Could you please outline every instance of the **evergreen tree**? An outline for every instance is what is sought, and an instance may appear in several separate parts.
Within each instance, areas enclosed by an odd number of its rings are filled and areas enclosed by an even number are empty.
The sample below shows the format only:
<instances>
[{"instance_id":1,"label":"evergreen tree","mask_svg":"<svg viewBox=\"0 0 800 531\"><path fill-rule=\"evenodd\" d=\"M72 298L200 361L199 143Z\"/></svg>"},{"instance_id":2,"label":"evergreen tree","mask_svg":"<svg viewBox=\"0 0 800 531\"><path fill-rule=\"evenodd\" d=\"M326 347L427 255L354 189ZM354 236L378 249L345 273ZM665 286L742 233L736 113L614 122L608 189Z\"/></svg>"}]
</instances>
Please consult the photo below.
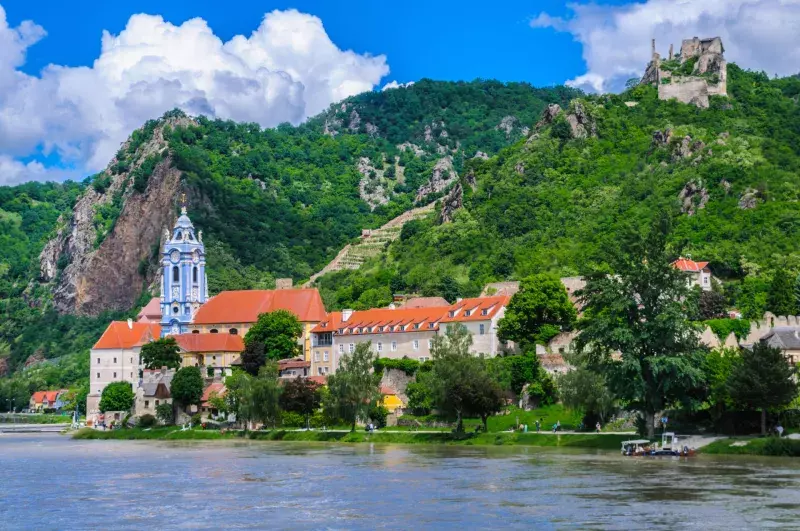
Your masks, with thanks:
<instances>
[{"instance_id":1,"label":"evergreen tree","mask_svg":"<svg viewBox=\"0 0 800 531\"><path fill-rule=\"evenodd\" d=\"M791 278L783 268L780 268L775 271L770 287L768 295L768 310L774 314L780 316L785 316L794 315L797 309L797 305L794 292L795 286L793 286Z\"/></svg>"},{"instance_id":2,"label":"evergreen tree","mask_svg":"<svg viewBox=\"0 0 800 531\"><path fill-rule=\"evenodd\" d=\"M741 362L735 365L731 371L727 384L727 391L733 401L737 406L747 409L761 409L761 434L766 435L766 410L773 408L779 408L787 405L798 396L798 387L794 379L795 369L791 367L783 353L780 349L772 347L763 342L759 342L754 345L752 350L742 349Z\"/></svg>"}]
</instances>

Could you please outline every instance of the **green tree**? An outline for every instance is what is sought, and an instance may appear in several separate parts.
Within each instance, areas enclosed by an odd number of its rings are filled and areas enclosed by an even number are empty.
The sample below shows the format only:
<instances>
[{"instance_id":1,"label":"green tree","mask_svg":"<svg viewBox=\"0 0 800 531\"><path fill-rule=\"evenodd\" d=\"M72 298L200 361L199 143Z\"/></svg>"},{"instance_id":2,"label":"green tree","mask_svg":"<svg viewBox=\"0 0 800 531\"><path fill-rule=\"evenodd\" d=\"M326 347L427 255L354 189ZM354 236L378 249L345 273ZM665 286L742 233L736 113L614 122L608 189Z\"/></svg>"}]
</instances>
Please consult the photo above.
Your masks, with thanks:
<instances>
[{"instance_id":1,"label":"green tree","mask_svg":"<svg viewBox=\"0 0 800 531\"><path fill-rule=\"evenodd\" d=\"M794 291L795 312L793 313L796 315L800 315L800 275L799 273L795 280Z\"/></svg>"},{"instance_id":2,"label":"green tree","mask_svg":"<svg viewBox=\"0 0 800 531\"><path fill-rule=\"evenodd\" d=\"M798 396L798 388L794 378L795 369L791 367L781 350L770 346L763 342L757 342L751 350L743 349L741 353L741 362L736 364L733 368L727 382L727 390L732 400L738 407L761 410L761 434L766 435L766 413L768 409L778 408L788 405Z\"/></svg>"},{"instance_id":3,"label":"green tree","mask_svg":"<svg viewBox=\"0 0 800 531\"><path fill-rule=\"evenodd\" d=\"M237 422L243 424L245 430L249 429L249 424L253 417L253 412L251 406L251 388L253 377L244 371L235 369L232 374L225 379L226 393L224 397L226 404L226 411L234 415Z\"/></svg>"},{"instance_id":4,"label":"green tree","mask_svg":"<svg viewBox=\"0 0 800 531\"><path fill-rule=\"evenodd\" d=\"M256 341L249 341L245 346L240 358L241 366L242 369L252 376L256 376L261 368L265 365L267 359L264 344Z\"/></svg>"},{"instance_id":5,"label":"green tree","mask_svg":"<svg viewBox=\"0 0 800 531\"><path fill-rule=\"evenodd\" d=\"M649 438L654 436L654 414L679 400L688 400L690 392L701 385L703 377L697 358L700 347L697 332L690 322L684 302L690 294L683 274L672 266L666 243L670 228L670 219L662 215L645 236L635 235L629 238L621 250L611 256L613 275L601 270L587 277L587 284L580 294L584 303L584 316L579 322L578 348L587 354L587 362L607 377L608 384L614 395L642 413ZM612 356L616 352L622 353L620 357Z\"/></svg>"},{"instance_id":6,"label":"green tree","mask_svg":"<svg viewBox=\"0 0 800 531\"><path fill-rule=\"evenodd\" d=\"M174 415L173 406L167 402L159 404L156 408L156 417L165 425L169 425L173 424L174 420Z\"/></svg>"},{"instance_id":7,"label":"green tree","mask_svg":"<svg viewBox=\"0 0 800 531\"><path fill-rule=\"evenodd\" d=\"M603 422L614 409L615 397L608 387L605 376L587 367L581 355L577 354L568 355L568 360L575 368L557 377L557 383L560 397L565 406L582 411L586 414L597 416Z\"/></svg>"},{"instance_id":8,"label":"green tree","mask_svg":"<svg viewBox=\"0 0 800 531\"><path fill-rule=\"evenodd\" d=\"M699 296L698 304L699 316L701 320L706 320L722 318L726 317L726 311L727 301L723 295L715 291L702 291Z\"/></svg>"},{"instance_id":9,"label":"green tree","mask_svg":"<svg viewBox=\"0 0 800 531\"><path fill-rule=\"evenodd\" d=\"M129 382L119 381L121 382L112 382L105 387L101 395L101 399L99 405L100 412L113 411L129 411L133 406L135 397L132 386Z\"/></svg>"},{"instance_id":10,"label":"green tree","mask_svg":"<svg viewBox=\"0 0 800 531\"><path fill-rule=\"evenodd\" d=\"M791 278L783 268L779 268L774 273L768 294L767 301L767 307L769 311L778 316L783 316L794 315L797 309L794 293L794 287Z\"/></svg>"},{"instance_id":11,"label":"green tree","mask_svg":"<svg viewBox=\"0 0 800 531\"><path fill-rule=\"evenodd\" d=\"M246 344L255 342L264 344L266 358L273 360L278 360L296 357L302 353L302 348L298 341L302 334L303 328L297 317L292 312L285 310L278 310L268 313L260 314L257 321L246 334L244 340Z\"/></svg>"},{"instance_id":12,"label":"green tree","mask_svg":"<svg viewBox=\"0 0 800 531\"><path fill-rule=\"evenodd\" d=\"M708 401L711 407L711 413L717 420L721 418L724 411L733 404L729 391L728 382L731 374L734 368L740 361L740 355L738 349L715 349L707 354L704 360L703 367L708 388Z\"/></svg>"},{"instance_id":13,"label":"green tree","mask_svg":"<svg viewBox=\"0 0 800 531\"><path fill-rule=\"evenodd\" d=\"M342 356L339 367L336 372L328 377L327 385L329 393L326 408L332 416L342 419L351 425L351 431L355 431L357 419L367 420L370 408L380 399L379 385L381 376L371 370L376 357L371 350L371 345L368 341L358 344L352 354L346 354Z\"/></svg>"},{"instance_id":14,"label":"green tree","mask_svg":"<svg viewBox=\"0 0 800 531\"><path fill-rule=\"evenodd\" d=\"M472 341L471 333L462 325L448 325L445 335L434 337L431 351L433 362L431 381L433 388L433 401L437 408L456 418L456 431L460 433L464 431L463 418L469 415L478 415L487 429L488 417L501 409L504 404L501 387L488 372L484 358L472 355L469 351Z\"/></svg>"},{"instance_id":15,"label":"green tree","mask_svg":"<svg viewBox=\"0 0 800 531\"><path fill-rule=\"evenodd\" d=\"M249 406L252 419L260 422L265 425L270 424L274 427L280 415L280 409L279 404L281 392L281 387L278 380L278 367L276 362L270 362L260 369L258 376L251 380L250 392L246 399L250 402Z\"/></svg>"},{"instance_id":16,"label":"green tree","mask_svg":"<svg viewBox=\"0 0 800 531\"><path fill-rule=\"evenodd\" d=\"M517 342L523 350L535 349L535 344L545 344L563 330L570 330L576 319L576 310L559 278L545 274L537 274L522 280L520 284L520 290L511 298L503 318L499 323L499 336L501 340Z\"/></svg>"},{"instance_id":17,"label":"green tree","mask_svg":"<svg viewBox=\"0 0 800 531\"><path fill-rule=\"evenodd\" d=\"M433 375L431 371L418 371L415 376L415 381L409 383L406 390L406 394L408 399L408 406L415 415L425 415L429 414L434 405L433 387L432 380Z\"/></svg>"},{"instance_id":18,"label":"green tree","mask_svg":"<svg viewBox=\"0 0 800 531\"><path fill-rule=\"evenodd\" d=\"M204 390L204 380L198 367L183 367L176 372L171 382L170 391L173 401L173 407L180 407L184 409L189 406L199 404Z\"/></svg>"},{"instance_id":19,"label":"green tree","mask_svg":"<svg viewBox=\"0 0 800 531\"><path fill-rule=\"evenodd\" d=\"M148 369L158 369L165 367L172 369L178 369L181 364L181 358L179 354L179 348L174 337L166 337L144 344L141 349L141 363Z\"/></svg>"},{"instance_id":20,"label":"green tree","mask_svg":"<svg viewBox=\"0 0 800 531\"><path fill-rule=\"evenodd\" d=\"M320 408L321 400L321 396L317 384L309 379L298 376L296 379L288 381L284 386L280 398L280 405L281 409L303 415L306 420L306 427L308 430L310 416Z\"/></svg>"}]
</instances>

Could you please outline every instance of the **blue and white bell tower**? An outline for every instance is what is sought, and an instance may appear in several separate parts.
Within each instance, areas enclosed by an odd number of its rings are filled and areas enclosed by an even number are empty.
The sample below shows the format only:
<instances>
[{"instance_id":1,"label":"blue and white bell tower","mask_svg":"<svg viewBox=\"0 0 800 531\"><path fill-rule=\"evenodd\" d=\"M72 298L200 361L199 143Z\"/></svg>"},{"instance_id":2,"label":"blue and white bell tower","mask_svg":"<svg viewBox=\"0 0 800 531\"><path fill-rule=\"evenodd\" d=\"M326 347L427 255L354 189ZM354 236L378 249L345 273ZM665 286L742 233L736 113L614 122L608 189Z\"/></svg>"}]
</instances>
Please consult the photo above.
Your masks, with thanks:
<instances>
[{"instance_id":1,"label":"blue and white bell tower","mask_svg":"<svg viewBox=\"0 0 800 531\"><path fill-rule=\"evenodd\" d=\"M165 242L162 254L162 262L163 274L160 300L162 317L161 322L162 336L186 333L196 311L208 299L205 254L201 230L196 236L195 231L184 205L180 215L171 233L165 228Z\"/></svg>"}]
</instances>

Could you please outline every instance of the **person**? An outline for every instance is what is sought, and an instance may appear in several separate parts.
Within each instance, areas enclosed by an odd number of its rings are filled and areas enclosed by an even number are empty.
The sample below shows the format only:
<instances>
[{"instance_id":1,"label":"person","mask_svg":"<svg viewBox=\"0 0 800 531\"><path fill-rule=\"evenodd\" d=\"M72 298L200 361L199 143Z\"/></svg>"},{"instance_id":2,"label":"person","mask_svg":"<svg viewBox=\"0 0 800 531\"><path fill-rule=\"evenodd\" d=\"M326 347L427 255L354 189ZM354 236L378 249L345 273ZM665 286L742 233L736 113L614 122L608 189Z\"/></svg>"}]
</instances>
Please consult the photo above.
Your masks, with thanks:
<instances>
[{"instance_id":1,"label":"person","mask_svg":"<svg viewBox=\"0 0 800 531\"><path fill-rule=\"evenodd\" d=\"M560 429L560 420L557 420L556 426L557 424L557 429Z\"/></svg>"},{"instance_id":2,"label":"person","mask_svg":"<svg viewBox=\"0 0 800 531\"><path fill-rule=\"evenodd\" d=\"M782 438L782 436L784 429L781 425L782 424L778 423L775 429L778 434L779 439L781 436Z\"/></svg>"},{"instance_id":3,"label":"person","mask_svg":"<svg viewBox=\"0 0 800 531\"><path fill-rule=\"evenodd\" d=\"M541 424L539 420L536 420L535 422L536 432L539 433L540 431Z\"/></svg>"},{"instance_id":4,"label":"person","mask_svg":"<svg viewBox=\"0 0 800 531\"><path fill-rule=\"evenodd\" d=\"M601 429L601 423L598 421L596 424L596 433L600 433Z\"/></svg>"},{"instance_id":5,"label":"person","mask_svg":"<svg viewBox=\"0 0 800 531\"><path fill-rule=\"evenodd\" d=\"M554 424L552 429L553 433L556 433L558 426L557 424Z\"/></svg>"}]
</instances>

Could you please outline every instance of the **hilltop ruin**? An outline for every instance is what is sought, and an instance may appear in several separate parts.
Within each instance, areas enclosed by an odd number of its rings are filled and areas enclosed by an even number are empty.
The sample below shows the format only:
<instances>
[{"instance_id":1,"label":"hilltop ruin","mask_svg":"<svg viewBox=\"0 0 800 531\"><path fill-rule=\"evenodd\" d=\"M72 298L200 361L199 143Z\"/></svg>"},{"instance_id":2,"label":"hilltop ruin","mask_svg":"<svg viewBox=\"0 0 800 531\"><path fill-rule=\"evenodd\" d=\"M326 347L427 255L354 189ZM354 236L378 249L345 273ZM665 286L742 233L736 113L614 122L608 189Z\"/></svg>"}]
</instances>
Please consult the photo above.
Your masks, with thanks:
<instances>
[{"instance_id":1,"label":"hilltop ruin","mask_svg":"<svg viewBox=\"0 0 800 531\"><path fill-rule=\"evenodd\" d=\"M640 83L658 86L659 100L676 99L681 102L694 104L702 108L709 108L709 96L727 96L727 65L724 55L724 47L720 37L703 39L695 38L682 40L680 52L676 57L673 53L673 46L670 45L668 58L664 61L656 50L655 38L652 42L652 58Z\"/></svg>"}]
</instances>

